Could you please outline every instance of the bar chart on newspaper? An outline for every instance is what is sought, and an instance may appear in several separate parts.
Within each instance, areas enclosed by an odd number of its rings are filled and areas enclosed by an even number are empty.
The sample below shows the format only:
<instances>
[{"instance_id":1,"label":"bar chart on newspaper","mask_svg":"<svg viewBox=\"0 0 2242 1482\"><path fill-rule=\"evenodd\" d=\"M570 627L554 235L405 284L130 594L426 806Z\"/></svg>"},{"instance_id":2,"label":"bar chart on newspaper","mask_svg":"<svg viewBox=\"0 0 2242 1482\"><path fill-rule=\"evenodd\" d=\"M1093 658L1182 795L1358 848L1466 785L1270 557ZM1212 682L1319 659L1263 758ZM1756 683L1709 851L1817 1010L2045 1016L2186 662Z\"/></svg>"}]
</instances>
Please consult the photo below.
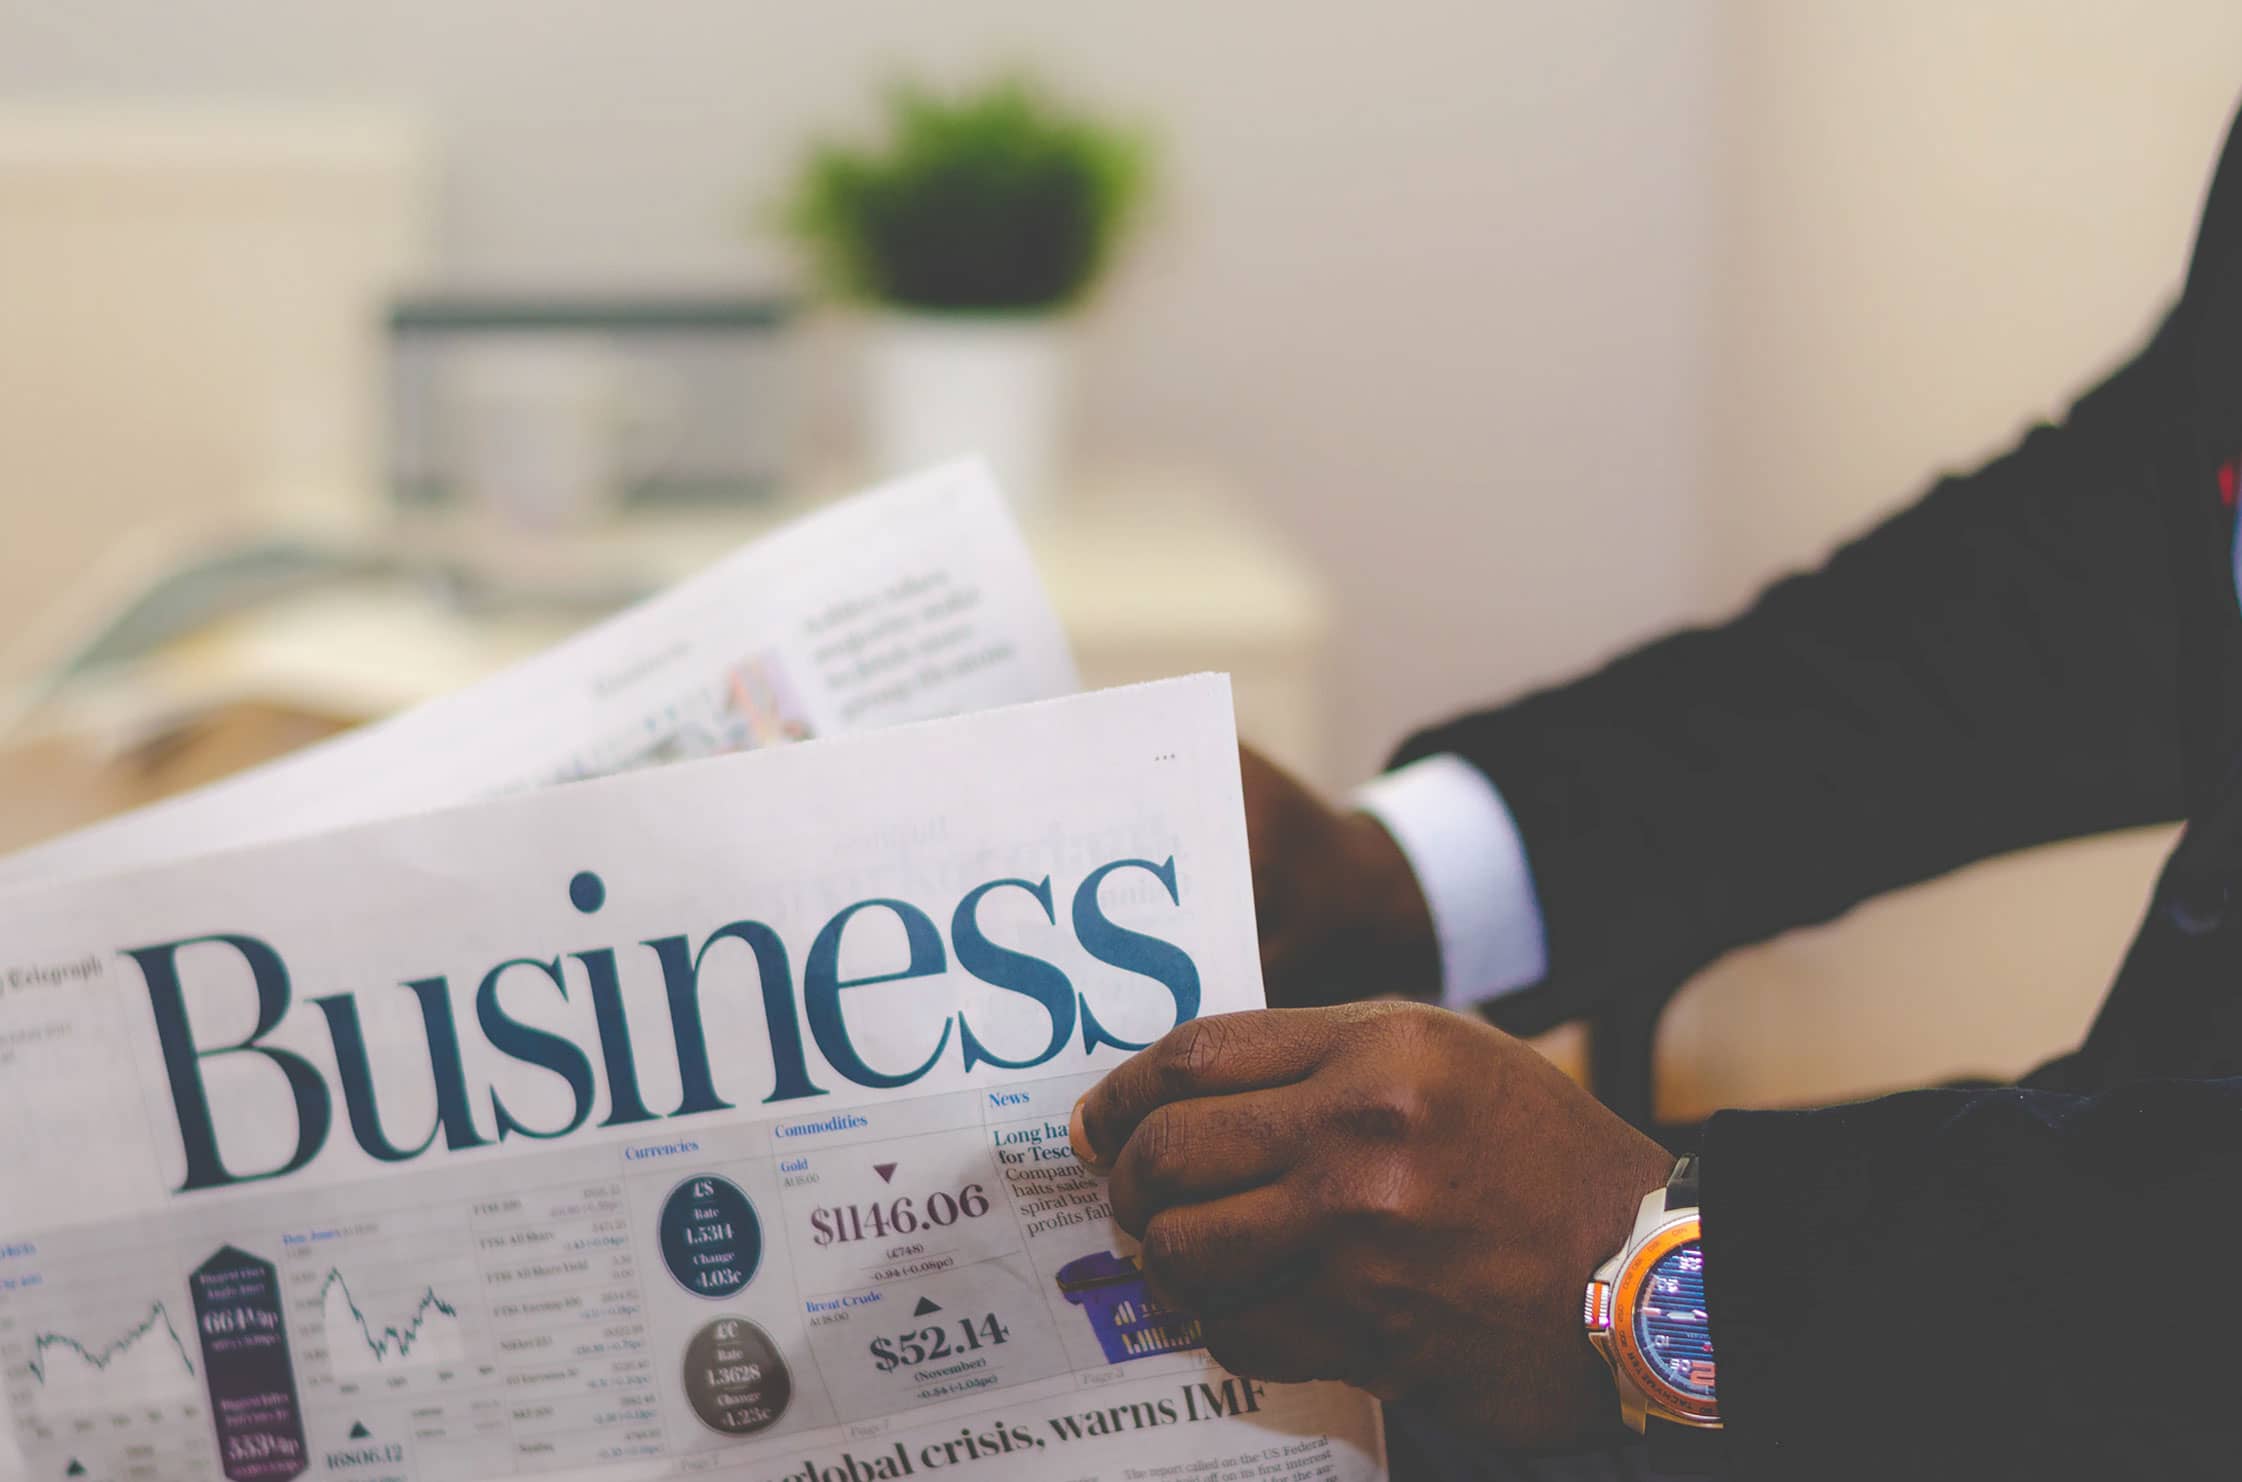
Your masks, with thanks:
<instances>
[{"instance_id":1,"label":"bar chart on newspaper","mask_svg":"<svg viewBox=\"0 0 2242 1482\"><path fill-rule=\"evenodd\" d=\"M1194 1313L1163 1304L1067 1134L1070 1109L1099 1076L1186 1018L1259 1006L1258 950L1228 685L1206 676L592 780L1 900L0 1123L43 1129L0 1150L0 1385L10 1420L0 1477L66 1482L466 1482L513 1477L602 1482L713 1474L746 1482L854 1482L956 1471L992 1482L1372 1482L1384 1472L1379 1415L1367 1396L1334 1384L1267 1385L1222 1370Z\"/></svg>"}]
</instances>

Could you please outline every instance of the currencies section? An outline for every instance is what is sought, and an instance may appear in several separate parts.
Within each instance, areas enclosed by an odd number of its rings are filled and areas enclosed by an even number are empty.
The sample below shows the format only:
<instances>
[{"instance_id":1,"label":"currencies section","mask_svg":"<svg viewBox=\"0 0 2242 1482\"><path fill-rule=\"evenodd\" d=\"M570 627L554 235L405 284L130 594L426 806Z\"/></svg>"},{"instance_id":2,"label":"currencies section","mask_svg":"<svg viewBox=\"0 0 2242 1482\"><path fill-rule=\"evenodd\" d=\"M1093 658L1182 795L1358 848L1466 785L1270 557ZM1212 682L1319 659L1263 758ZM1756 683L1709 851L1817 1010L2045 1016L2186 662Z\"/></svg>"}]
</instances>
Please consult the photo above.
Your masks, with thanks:
<instances>
[{"instance_id":1,"label":"currencies section","mask_svg":"<svg viewBox=\"0 0 2242 1482\"><path fill-rule=\"evenodd\" d=\"M1068 1389L1204 1366L1196 1319L1161 1306L1146 1289L1134 1244L1112 1227L1102 1185L1072 1157L1066 1115L1087 1077L674 1133L668 1138L496 1158L324 1190L314 1200L259 1196L183 1210L161 1227L0 1238L0 1388L28 1474L72 1482L286 1482L303 1475L367 1482L456 1482L751 1455L906 1415L970 1417L1006 1391Z\"/></svg>"},{"instance_id":2,"label":"currencies section","mask_svg":"<svg viewBox=\"0 0 2242 1482\"><path fill-rule=\"evenodd\" d=\"M798 1315L840 1421L862 1422L1065 1375L1069 1366L1026 1254L1021 1228L1000 1176L977 1093L961 1093L773 1127L772 1138L799 1298Z\"/></svg>"},{"instance_id":3,"label":"currencies section","mask_svg":"<svg viewBox=\"0 0 2242 1482\"><path fill-rule=\"evenodd\" d=\"M1132 1374L1195 1370L1205 1362L1197 1318L1164 1306L1146 1290L1135 1243L1112 1226L1103 1183L1084 1170L1067 1143L1067 1113L1095 1078L1078 1077L927 1099L773 1127L785 1230L812 1349L840 1420L862 1421L1081 1372L1090 1383Z\"/></svg>"},{"instance_id":4,"label":"currencies section","mask_svg":"<svg viewBox=\"0 0 2242 1482\"><path fill-rule=\"evenodd\" d=\"M887 1415L1062 1375L1069 1366L1031 1268L1021 1255L1009 1254L883 1284L805 1298L811 1343L842 1415L852 1420Z\"/></svg>"},{"instance_id":5,"label":"currencies section","mask_svg":"<svg viewBox=\"0 0 2242 1482\"><path fill-rule=\"evenodd\" d=\"M664 1426L671 1455L697 1455L768 1442L833 1425L834 1411L803 1331L796 1294L798 1245L784 1229L777 1178L761 1127L714 1136L705 1133L625 1150L631 1206L658 1273L645 1284Z\"/></svg>"}]
</instances>

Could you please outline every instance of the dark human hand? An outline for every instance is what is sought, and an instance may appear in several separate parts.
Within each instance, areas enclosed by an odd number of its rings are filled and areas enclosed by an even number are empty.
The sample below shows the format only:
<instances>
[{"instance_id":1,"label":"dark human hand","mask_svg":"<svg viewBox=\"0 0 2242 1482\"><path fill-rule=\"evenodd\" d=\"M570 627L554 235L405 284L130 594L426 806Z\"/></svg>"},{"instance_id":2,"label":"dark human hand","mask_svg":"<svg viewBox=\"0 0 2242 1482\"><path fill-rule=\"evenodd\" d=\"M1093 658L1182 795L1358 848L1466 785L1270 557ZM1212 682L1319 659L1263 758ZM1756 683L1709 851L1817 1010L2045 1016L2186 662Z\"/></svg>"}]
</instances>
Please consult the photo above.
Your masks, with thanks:
<instances>
[{"instance_id":1,"label":"dark human hand","mask_svg":"<svg viewBox=\"0 0 2242 1482\"><path fill-rule=\"evenodd\" d=\"M1340 1378L1386 1399L1412 1402L1486 1441L1517 1448L1583 1443L1618 1425L1613 1379L1584 1338L1579 1310L1588 1276L1624 1242L1642 1197L1664 1184L1671 1156L1600 1105L1526 1045L1478 1021L1425 1005L1383 1003L1219 1015L1184 1024L1110 1074L1075 1108L1074 1143L1088 1165L1108 1169L1115 1220L1142 1241L1144 1269L1162 1297L1200 1313L1211 1354L1234 1373L1277 1381Z\"/></svg>"},{"instance_id":2,"label":"dark human hand","mask_svg":"<svg viewBox=\"0 0 2242 1482\"><path fill-rule=\"evenodd\" d=\"M1291 1008L1345 1002L1383 992L1427 999L1436 993L1440 968L1437 943L1427 906L1408 861L1387 831L1367 814L1337 810L1252 749L1241 747L1241 764L1264 977L1270 1003Z\"/></svg>"}]
</instances>

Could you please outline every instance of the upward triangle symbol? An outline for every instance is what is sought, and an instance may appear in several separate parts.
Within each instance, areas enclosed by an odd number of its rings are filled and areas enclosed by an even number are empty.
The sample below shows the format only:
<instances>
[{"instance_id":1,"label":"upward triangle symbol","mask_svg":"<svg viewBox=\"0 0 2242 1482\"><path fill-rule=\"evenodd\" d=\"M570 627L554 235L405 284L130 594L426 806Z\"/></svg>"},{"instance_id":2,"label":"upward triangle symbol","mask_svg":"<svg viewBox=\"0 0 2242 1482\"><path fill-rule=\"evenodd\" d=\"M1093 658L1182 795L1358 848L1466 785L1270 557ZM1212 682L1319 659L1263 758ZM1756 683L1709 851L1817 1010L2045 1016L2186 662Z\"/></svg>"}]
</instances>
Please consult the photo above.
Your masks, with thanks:
<instances>
[{"instance_id":1,"label":"upward triangle symbol","mask_svg":"<svg viewBox=\"0 0 2242 1482\"><path fill-rule=\"evenodd\" d=\"M929 1298L922 1297L915 1308L914 1316L923 1316L943 1310Z\"/></svg>"},{"instance_id":2,"label":"upward triangle symbol","mask_svg":"<svg viewBox=\"0 0 2242 1482\"><path fill-rule=\"evenodd\" d=\"M353 1440L369 1439L371 1434L369 1430L364 1423L362 1421L354 1423L348 1437Z\"/></svg>"},{"instance_id":3,"label":"upward triangle symbol","mask_svg":"<svg viewBox=\"0 0 2242 1482\"><path fill-rule=\"evenodd\" d=\"M66 1468L65 1475L69 1477L84 1477L87 1473L87 1469L80 1460L73 1458Z\"/></svg>"}]
</instances>

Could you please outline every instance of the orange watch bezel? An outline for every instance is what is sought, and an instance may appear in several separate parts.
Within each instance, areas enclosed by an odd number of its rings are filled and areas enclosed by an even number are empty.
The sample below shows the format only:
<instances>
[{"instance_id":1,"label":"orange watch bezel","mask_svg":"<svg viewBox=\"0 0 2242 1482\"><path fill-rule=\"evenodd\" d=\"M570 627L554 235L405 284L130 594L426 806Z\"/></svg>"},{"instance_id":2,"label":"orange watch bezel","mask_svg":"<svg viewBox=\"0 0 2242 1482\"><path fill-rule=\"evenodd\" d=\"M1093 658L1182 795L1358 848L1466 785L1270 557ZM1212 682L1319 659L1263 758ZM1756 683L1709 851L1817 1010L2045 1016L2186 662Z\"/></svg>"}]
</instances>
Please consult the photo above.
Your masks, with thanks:
<instances>
[{"instance_id":1,"label":"orange watch bezel","mask_svg":"<svg viewBox=\"0 0 2242 1482\"><path fill-rule=\"evenodd\" d=\"M1660 1227L1636 1249L1611 1283L1611 1315L1607 1333L1613 1354L1630 1379L1660 1413L1679 1423L1710 1427L1719 1424L1718 1401L1691 1394L1674 1386L1640 1350L1634 1321L1641 1294L1653 1267L1679 1247L1702 1240L1699 1217L1692 1211Z\"/></svg>"}]
</instances>

